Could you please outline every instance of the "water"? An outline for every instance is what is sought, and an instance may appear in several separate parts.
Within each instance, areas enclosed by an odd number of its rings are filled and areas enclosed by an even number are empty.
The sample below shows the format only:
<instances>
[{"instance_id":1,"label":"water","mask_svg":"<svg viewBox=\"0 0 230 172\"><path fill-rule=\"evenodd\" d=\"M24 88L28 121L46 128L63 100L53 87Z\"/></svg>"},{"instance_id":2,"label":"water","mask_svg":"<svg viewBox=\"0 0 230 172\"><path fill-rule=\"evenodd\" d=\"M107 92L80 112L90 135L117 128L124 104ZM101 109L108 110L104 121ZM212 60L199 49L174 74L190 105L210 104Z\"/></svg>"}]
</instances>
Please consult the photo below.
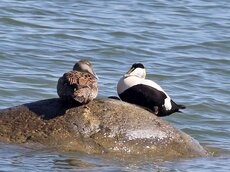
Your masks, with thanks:
<instances>
[{"instance_id":1,"label":"water","mask_svg":"<svg viewBox=\"0 0 230 172\"><path fill-rule=\"evenodd\" d=\"M111 95L116 95L116 84L118 80L130 67L135 62L142 62L147 68L147 77L159 83L176 102L185 104L188 108L181 114L176 114L165 118L175 126L197 139L201 144L211 148L218 152L215 156L207 158L187 159L170 162L130 162L113 159L107 159L100 156L59 152L42 148L32 148L26 145L12 145L0 144L0 171L133 171L221 171L226 172L230 170L230 115L230 97L230 56L230 10L230 2L226 0L219 1L191 0L154 0L109 1L103 0L92 1L88 0L80 1L69 0L65 1L55 0L43 1L27 0L23 1L17 0L1 0L0 5L0 87L0 108L5 108L43 99L56 97L56 81L65 72L71 69L74 63L82 57L91 60L100 79L99 84L100 88L99 97L105 97Z\"/></svg>"}]
</instances>

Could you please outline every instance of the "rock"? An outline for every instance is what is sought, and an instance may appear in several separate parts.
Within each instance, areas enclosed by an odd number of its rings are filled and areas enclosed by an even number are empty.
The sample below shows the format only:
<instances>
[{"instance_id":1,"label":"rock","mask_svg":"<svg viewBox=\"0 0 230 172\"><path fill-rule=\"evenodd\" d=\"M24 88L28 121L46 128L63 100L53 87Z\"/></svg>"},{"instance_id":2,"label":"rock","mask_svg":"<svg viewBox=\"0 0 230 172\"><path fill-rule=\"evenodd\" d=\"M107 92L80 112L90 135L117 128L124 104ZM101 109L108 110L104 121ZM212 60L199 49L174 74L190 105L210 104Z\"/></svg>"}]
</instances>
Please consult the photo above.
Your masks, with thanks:
<instances>
[{"instance_id":1,"label":"rock","mask_svg":"<svg viewBox=\"0 0 230 172\"><path fill-rule=\"evenodd\" d=\"M0 110L0 141L11 143L37 143L62 150L77 151L88 153L95 153L99 154L112 153L112 155L138 155L150 157L179 158L184 158L202 156L206 156L207 152L196 140L183 132L173 127L167 122L140 107L114 99L98 99L93 101L86 105L78 106L70 106L65 104L59 99L54 98L26 104L6 109Z\"/></svg>"}]
</instances>

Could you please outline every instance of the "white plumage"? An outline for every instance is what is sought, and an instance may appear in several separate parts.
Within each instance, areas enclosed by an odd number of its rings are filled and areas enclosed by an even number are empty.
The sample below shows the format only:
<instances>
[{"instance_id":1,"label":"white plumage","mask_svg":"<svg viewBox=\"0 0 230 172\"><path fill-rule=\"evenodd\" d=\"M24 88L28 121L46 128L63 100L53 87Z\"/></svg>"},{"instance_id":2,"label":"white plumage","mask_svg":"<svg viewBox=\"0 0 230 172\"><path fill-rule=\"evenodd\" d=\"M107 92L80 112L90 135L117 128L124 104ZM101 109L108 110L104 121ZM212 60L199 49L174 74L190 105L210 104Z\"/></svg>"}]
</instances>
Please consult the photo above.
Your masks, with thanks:
<instances>
[{"instance_id":1,"label":"white plumage","mask_svg":"<svg viewBox=\"0 0 230 172\"><path fill-rule=\"evenodd\" d=\"M162 87L153 81L151 80L145 79L146 73L146 71L142 63L136 63L138 64L133 64L133 65L130 69L119 81L117 85L117 90L118 94L121 99L122 100L127 102L136 104L147 108L154 112L157 116L166 116L171 114L175 112L179 112L179 109L183 109L186 108L182 105L177 105L162 88Z\"/></svg>"}]
</instances>

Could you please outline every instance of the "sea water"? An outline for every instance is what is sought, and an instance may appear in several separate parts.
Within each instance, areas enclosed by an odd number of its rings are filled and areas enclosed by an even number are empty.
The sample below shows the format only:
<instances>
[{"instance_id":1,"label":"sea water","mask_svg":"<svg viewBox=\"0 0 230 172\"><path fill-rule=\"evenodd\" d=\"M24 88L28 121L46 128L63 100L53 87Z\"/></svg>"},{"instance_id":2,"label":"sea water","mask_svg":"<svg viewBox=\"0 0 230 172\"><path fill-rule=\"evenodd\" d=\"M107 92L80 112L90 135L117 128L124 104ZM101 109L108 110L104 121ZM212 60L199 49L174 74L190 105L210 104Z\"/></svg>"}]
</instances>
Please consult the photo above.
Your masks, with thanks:
<instances>
[{"instance_id":1,"label":"sea water","mask_svg":"<svg viewBox=\"0 0 230 172\"><path fill-rule=\"evenodd\" d=\"M0 0L0 93L0 109L40 100L57 97L56 88L57 79L65 72L71 70L75 62L84 57L91 61L99 78L99 97L104 97L116 95L116 85L120 77L136 62L140 62L144 64L147 70L147 78L156 81L176 102L187 106L183 113L179 113L163 118L175 126L193 137L210 150L214 152L214 156L203 158L185 159L169 162L137 161L133 162L103 158L98 155L89 155L73 152L63 153L42 148L35 148L25 145L0 144L0 171L130 171L219 171L228 172L230 168L230 111L230 11L230 2L226 0L219 1L195 0L135 0L125 1L119 0L115 1L99 0L95 1L85 0L46 0L42 1L28 0Z\"/></svg>"}]
</instances>

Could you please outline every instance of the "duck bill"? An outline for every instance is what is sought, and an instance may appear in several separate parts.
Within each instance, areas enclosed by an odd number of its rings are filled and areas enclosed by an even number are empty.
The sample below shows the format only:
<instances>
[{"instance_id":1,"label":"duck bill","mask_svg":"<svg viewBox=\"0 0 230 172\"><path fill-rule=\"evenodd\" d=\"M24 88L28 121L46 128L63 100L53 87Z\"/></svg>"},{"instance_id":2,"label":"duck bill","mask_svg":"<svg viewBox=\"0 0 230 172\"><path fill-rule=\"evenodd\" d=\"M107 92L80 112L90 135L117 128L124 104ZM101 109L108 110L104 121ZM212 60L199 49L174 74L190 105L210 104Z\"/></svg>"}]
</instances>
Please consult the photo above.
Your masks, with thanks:
<instances>
[{"instance_id":1,"label":"duck bill","mask_svg":"<svg viewBox=\"0 0 230 172\"><path fill-rule=\"evenodd\" d=\"M99 78L94 71L92 71L94 76L98 81L99 79Z\"/></svg>"},{"instance_id":2,"label":"duck bill","mask_svg":"<svg viewBox=\"0 0 230 172\"><path fill-rule=\"evenodd\" d=\"M128 72L124 75L126 77L130 75L134 70L134 68L130 68Z\"/></svg>"},{"instance_id":3,"label":"duck bill","mask_svg":"<svg viewBox=\"0 0 230 172\"><path fill-rule=\"evenodd\" d=\"M94 77L95 76L98 81L99 79L99 78L95 73Z\"/></svg>"},{"instance_id":4,"label":"duck bill","mask_svg":"<svg viewBox=\"0 0 230 172\"><path fill-rule=\"evenodd\" d=\"M126 73L128 74L132 73L134 70L134 68L132 68Z\"/></svg>"}]
</instances>

